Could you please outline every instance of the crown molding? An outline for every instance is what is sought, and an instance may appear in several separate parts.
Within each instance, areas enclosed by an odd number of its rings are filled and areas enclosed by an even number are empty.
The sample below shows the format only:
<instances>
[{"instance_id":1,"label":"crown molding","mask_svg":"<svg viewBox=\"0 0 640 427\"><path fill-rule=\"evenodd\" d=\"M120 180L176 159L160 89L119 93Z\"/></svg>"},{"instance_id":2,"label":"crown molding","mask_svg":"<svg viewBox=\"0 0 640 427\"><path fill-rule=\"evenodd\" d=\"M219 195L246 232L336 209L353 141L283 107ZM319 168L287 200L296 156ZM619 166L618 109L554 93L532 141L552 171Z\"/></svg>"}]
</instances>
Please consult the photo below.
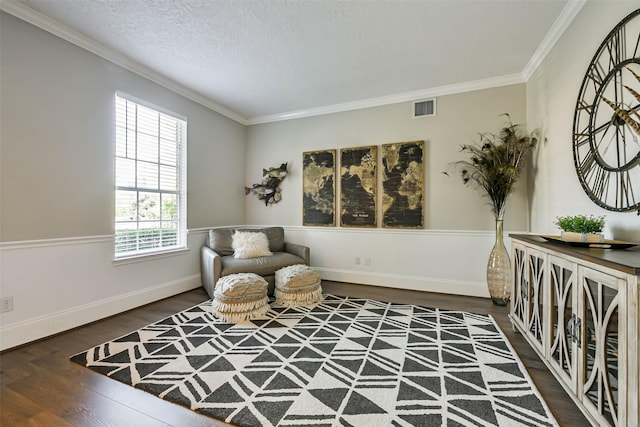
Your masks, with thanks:
<instances>
[{"instance_id":1,"label":"crown molding","mask_svg":"<svg viewBox=\"0 0 640 427\"><path fill-rule=\"evenodd\" d=\"M0 1L0 10L10 14L35 26L111 62L178 94L190 100L242 124L247 126L247 118L238 113L208 99L169 78L110 48L31 8L24 4L13 1Z\"/></svg>"},{"instance_id":2,"label":"crown molding","mask_svg":"<svg viewBox=\"0 0 640 427\"><path fill-rule=\"evenodd\" d=\"M569 0L560 14L532 56L522 73L526 82L528 81L570 25L585 4L587 0Z\"/></svg>"},{"instance_id":3,"label":"crown molding","mask_svg":"<svg viewBox=\"0 0 640 427\"><path fill-rule=\"evenodd\" d=\"M213 111L217 112L243 125L254 125L289 120L381 106L473 91L521 83L526 83L583 7L587 0L569 0L567 4L539 46L522 73L508 75L414 91L306 109L252 117L248 118L201 95L126 56L121 54L58 22L32 9L24 4L13 1L0 1L0 9L92 53L162 86Z\"/></svg>"},{"instance_id":4,"label":"crown molding","mask_svg":"<svg viewBox=\"0 0 640 427\"><path fill-rule=\"evenodd\" d=\"M444 86L423 90L407 92L386 96L366 99L350 102L276 114L252 117L247 120L247 125L253 125L323 115L347 111L381 106L440 96L449 95L509 85L526 82L524 78L521 74L512 74L503 76Z\"/></svg>"}]
</instances>

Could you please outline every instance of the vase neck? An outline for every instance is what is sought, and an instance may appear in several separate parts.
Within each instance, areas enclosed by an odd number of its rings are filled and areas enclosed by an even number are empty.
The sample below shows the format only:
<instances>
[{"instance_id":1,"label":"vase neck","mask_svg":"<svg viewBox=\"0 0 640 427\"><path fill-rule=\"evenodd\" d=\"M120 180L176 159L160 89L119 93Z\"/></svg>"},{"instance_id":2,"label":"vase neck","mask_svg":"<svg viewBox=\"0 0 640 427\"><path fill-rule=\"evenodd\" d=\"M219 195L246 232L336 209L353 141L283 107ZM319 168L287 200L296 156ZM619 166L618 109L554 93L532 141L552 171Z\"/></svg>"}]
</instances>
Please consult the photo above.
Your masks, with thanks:
<instances>
[{"instance_id":1,"label":"vase neck","mask_svg":"<svg viewBox=\"0 0 640 427\"><path fill-rule=\"evenodd\" d=\"M503 243L503 220L501 219L497 219L495 223L496 237L496 243L502 245Z\"/></svg>"}]
</instances>

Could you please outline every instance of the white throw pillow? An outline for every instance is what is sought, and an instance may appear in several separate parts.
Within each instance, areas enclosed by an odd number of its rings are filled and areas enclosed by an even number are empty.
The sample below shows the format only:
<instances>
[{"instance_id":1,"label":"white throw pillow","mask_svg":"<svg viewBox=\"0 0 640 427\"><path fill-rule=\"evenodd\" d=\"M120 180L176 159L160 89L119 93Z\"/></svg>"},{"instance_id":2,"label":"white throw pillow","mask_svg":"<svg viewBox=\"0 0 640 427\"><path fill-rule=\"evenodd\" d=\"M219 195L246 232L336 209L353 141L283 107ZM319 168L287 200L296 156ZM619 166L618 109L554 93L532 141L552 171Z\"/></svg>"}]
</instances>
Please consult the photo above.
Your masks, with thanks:
<instances>
[{"instance_id":1,"label":"white throw pillow","mask_svg":"<svg viewBox=\"0 0 640 427\"><path fill-rule=\"evenodd\" d=\"M232 247L234 250L234 257L240 259L253 258L274 255L269 249L269 242L265 233L261 232L251 232L235 231L232 238Z\"/></svg>"}]
</instances>

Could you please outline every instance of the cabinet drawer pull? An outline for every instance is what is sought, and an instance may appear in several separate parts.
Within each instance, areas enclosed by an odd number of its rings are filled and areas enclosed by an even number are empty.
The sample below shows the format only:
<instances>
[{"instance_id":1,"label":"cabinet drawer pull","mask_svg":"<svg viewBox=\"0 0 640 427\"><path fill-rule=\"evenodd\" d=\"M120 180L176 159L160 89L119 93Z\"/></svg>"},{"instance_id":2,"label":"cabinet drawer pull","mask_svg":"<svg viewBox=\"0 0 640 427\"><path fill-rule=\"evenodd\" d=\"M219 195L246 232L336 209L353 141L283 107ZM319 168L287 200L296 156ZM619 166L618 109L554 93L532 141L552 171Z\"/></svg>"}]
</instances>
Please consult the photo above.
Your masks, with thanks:
<instances>
[{"instance_id":1,"label":"cabinet drawer pull","mask_svg":"<svg viewBox=\"0 0 640 427\"><path fill-rule=\"evenodd\" d=\"M576 319L576 315L572 314L567 324L566 329L567 338L572 342L575 342L575 338L573 334L573 330L575 321Z\"/></svg>"}]
</instances>

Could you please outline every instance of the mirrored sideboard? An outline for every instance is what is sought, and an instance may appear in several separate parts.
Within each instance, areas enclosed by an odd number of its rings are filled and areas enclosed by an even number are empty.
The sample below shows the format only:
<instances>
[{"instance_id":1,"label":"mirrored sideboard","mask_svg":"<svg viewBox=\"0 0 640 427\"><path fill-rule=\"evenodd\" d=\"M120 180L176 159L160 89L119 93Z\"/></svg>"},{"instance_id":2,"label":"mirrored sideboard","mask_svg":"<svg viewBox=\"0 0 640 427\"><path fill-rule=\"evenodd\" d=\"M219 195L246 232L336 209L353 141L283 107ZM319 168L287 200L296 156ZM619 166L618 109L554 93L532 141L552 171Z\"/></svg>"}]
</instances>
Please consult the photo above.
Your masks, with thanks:
<instances>
[{"instance_id":1,"label":"mirrored sideboard","mask_svg":"<svg viewBox=\"0 0 640 427\"><path fill-rule=\"evenodd\" d=\"M640 317L638 312L640 277L640 247L625 249L606 249L571 246L547 240L535 235L512 234L512 290L510 316L513 327L522 334L594 426L636 426L640 417L639 407Z\"/></svg>"}]
</instances>

